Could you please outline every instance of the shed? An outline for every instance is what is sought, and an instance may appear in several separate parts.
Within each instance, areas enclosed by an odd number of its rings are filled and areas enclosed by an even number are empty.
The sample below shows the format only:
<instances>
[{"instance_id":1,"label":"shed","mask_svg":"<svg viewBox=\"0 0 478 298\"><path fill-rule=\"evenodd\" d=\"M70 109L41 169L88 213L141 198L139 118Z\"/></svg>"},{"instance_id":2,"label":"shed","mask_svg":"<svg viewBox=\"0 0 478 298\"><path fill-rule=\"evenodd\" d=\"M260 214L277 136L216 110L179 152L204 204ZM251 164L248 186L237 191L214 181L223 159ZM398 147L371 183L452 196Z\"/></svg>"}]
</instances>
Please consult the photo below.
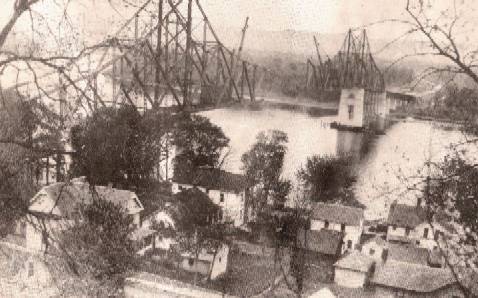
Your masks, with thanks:
<instances>
[{"instance_id":1,"label":"shed","mask_svg":"<svg viewBox=\"0 0 478 298\"><path fill-rule=\"evenodd\" d=\"M318 231L312 230L308 230L300 229L298 233L298 242L300 247L306 250L326 255L338 257L340 255L341 251L344 234L341 232L332 230L322 229Z\"/></svg>"}]
</instances>

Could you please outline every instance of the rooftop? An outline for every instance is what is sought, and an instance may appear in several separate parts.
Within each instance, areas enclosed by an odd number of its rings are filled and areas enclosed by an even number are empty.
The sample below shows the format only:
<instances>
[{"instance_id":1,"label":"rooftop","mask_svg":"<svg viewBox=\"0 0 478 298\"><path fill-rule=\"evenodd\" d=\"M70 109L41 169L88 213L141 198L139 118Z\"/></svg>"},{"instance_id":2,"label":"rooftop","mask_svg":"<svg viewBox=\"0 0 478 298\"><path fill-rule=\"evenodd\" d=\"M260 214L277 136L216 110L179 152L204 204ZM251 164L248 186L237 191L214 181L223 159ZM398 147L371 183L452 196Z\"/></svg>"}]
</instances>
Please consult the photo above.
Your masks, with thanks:
<instances>
[{"instance_id":1,"label":"rooftop","mask_svg":"<svg viewBox=\"0 0 478 298\"><path fill-rule=\"evenodd\" d=\"M429 253L427 249L410 245L409 245L391 243L389 244L387 260L391 260L427 266L428 264Z\"/></svg>"},{"instance_id":2,"label":"rooftop","mask_svg":"<svg viewBox=\"0 0 478 298\"><path fill-rule=\"evenodd\" d=\"M245 176L238 174L228 172L220 169L210 168L202 168L197 171L196 175L175 175L172 181L181 184L185 184L203 187L207 189L217 190L230 191L238 193L244 190L247 186Z\"/></svg>"},{"instance_id":3,"label":"rooftop","mask_svg":"<svg viewBox=\"0 0 478 298\"><path fill-rule=\"evenodd\" d=\"M368 239L363 242L363 245L365 245L369 243L376 243L376 244L384 247L388 246L389 243L385 240L383 236L379 235L374 235L374 236ZM361 236L364 237L364 235Z\"/></svg>"},{"instance_id":4,"label":"rooftop","mask_svg":"<svg viewBox=\"0 0 478 298\"><path fill-rule=\"evenodd\" d=\"M450 270L439 268L435 268L414 264L391 261L377 267L374 275L371 281L374 284L400 289L422 293L429 293L455 283L456 282Z\"/></svg>"},{"instance_id":5,"label":"rooftop","mask_svg":"<svg viewBox=\"0 0 478 298\"><path fill-rule=\"evenodd\" d=\"M126 279L126 284L134 284L137 286L141 286L147 288L155 288L160 289L165 294L174 294L180 297L198 297L198 295L204 297L233 297L210 289L200 287L195 285L154 274L144 272L140 272Z\"/></svg>"},{"instance_id":6,"label":"rooftop","mask_svg":"<svg viewBox=\"0 0 478 298\"><path fill-rule=\"evenodd\" d=\"M312 209L312 218L314 219L333 222L342 224L359 226L364 217L364 213L363 209L359 208L341 205L336 204L314 203Z\"/></svg>"},{"instance_id":7,"label":"rooftop","mask_svg":"<svg viewBox=\"0 0 478 298\"><path fill-rule=\"evenodd\" d=\"M83 203L87 204L91 202L94 196L90 184L79 180L68 183L58 182L44 187L33 197L30 208L30 211L45 213L49 213L57 216L66 217L70 216L75 211L78 204ZM95 186L95 190L99 197L108 201L118 204L126 210L130 214L135 214L144 208L134 192L127 190L122 190L104 186Z\"/></svg>"},{"instance_id":8,"label":"rooftop","mask_svg":"<svg viewBox=\"0 0 478 298\"><path fill-rule=\"evenodd\" d=\"M341 248L342 242L344 236L342 232L332 230L322 229L318 231L300 229L298 235L298 240L300 247L305 248L309 250L314 251L325 254L332 255L336 255Z\"/></svg>"},{"instance_id":9,"label":"rooftop","mask_svg":"<svg viewBox=\"0 0 478 298\"><path fill-rule=\"evenodd\" d=\"M375 261L371 258L365 255L364 255L357 251L353 251L353 252L345 256L337 262L334 265L334 267L356 271L365 273L369 271L375 263Z\"/></svg>"},{"instance_id":10,"label":"rooftop","mask_svg":"<svg viewBox=\"0 0 478 298\"><path fill-rule=\"evenodd\" d=\"M394 225L399 227L403 227L414 228L422 223L426 222L426 217L425 210L420 207L402 204L397 204L395 203L391 205L387 222L390 225Z\"/></svg>"},{"instance_id":11,"label":"rooftop","mask_svg":"<svg viewBox=\"0 0 478 298\"><path fill-rule=\"evenodd\" d=\"M326 287L325 287L320 290L316 292L310 296L308 297L311 298L335 298L337 297L331 290Z\"/></svg>"}]
</instances>

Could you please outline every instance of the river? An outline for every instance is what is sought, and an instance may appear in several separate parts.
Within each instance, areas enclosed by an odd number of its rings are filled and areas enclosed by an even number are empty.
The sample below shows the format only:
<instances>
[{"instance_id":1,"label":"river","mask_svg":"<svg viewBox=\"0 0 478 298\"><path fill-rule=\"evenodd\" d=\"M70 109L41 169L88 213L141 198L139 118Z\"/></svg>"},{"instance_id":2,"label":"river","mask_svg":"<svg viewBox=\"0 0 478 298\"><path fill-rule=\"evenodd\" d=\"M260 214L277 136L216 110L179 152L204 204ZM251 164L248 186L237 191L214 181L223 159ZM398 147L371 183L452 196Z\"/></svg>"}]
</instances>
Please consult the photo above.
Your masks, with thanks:
<instances>
[{"instance_id":1,"label":"river","mask_svg":"<svg viewBox=\"0 0 478 298\"><path fill-rule=\"evenodd\" d=\"M464 137L460 132L439 127L429 122L409 120L396 123L389 128L385 134L373 138L367 151L363 153L362 146L363 138L362 134L340 131L330 128L330 123L335 120L335 116L321 117L311 116L308 112L286 110L268 107L260 109L217 109L199 113L207 117L215 124L222 128L224 132L230 139L231 152L225 165L226 170L238 173L242 171L241 155L250 149L260 131L275 129L283 131L288 135L289 140L287 153L285 157L283 176L290 179L296 184L296 172L306 161L311 155L336 155L341 152L351 153L357 156L355 167L357 174L357 181L353 187L358 200L366 206L365 214L367 219L386 218L390 203L396 199L402 202L414 203L414 193L406 190L417 181L412 177L419 176L427 160L440 161L449 150L449 146L462 141Z\"/></svg>"}]
</instances>

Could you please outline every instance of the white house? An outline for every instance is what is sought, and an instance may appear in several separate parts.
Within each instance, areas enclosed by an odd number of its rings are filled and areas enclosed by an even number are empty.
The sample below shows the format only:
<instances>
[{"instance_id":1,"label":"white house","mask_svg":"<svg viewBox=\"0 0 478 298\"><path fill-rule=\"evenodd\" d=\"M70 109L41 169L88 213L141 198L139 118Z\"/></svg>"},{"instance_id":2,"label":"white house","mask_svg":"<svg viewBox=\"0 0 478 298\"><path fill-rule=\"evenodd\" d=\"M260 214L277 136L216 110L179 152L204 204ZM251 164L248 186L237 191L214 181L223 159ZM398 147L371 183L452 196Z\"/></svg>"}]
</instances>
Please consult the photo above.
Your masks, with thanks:
<instances>
[{"instance_id":1,"label":"white house","mask_svg":"<svg viewBox=\"0 0 478 298\"><path fill-rule=\"evenodd\" d=\"M44 187L33 197L28 211L37 215L32 217L27 221L26 230L26 246L30 249L40 251L47 249L49 242L48 238L54 237L56 231L69 228L71 222L71 218L77 211L77 207L79 203L90 203L93 199L93 195L90 189L90 185L84 179L78 178L68 183L62 182L55 183ZM134 192L126 190L121 190L110 187L100 186L95 186L96 191L99 196L104 199L113 202L122 206L133 219L133 222L138 228L141 223L140 213L144 209L140 201Z\"/></svg>"},{"instance_id":2,"label":"white house","mask_svg":"<svg viewBox=\"0 0 478 298\"><path fill-rule=\"evenodd\" d=\"M341 205L320 203L315 203L312 207L311 224L310 229L312 230L329 229L342 232L344 235L344 239L343 251L349 250L354 250L360 242L361 236L363 231L364 215L363 209Z\"/></svg>"},{"instance_id":3,"label":"white house","mask_svg":"<svg viewBox=\"0 0 478 298\"><path fill-rule=\"evenodd\" d=\"M210 199L216 204L220 206L223 212L223 221L232 223L235 227L242 226L245 222L245 208L247 191L245 176L228 172L223 170L210 168L202 168L197 171L193 177L182 177L175 175L173 179L172 188L173 195L185 189L196 187L203 192L207 194Z\"/></svg>"},{"instance_id":4,"label":"white house","mask_svg":"<svg viewBox=\"0 0 478 298\"><path fill-rule=\"evenodd\" d=\"M387 222L387 241L394 241L399 242L412 243L431 250L437 247L436 241L440 239L446 230L442 225L434 221L432 227L426 217L425 210L419 204L416 206L401 204L395 202L391 204Z\"/></svg>"},{"instance_id":5,"label":"white house","mask_svg":"<svg viewBox=\"0 0 478 298\"><path fill-rule=\"evenodd\" d=\"M208 277L210 274L210 278L213 280L225 274L227 271L229 252L229 246L223 243L214 254L213 250L202 249L199 253L197 259L195 254L187 252L181 254L182 260L180 264L181 268L187 271L200 273L202 275Z\"/></svg>"},{"instance_id":6,"label":"white house","mask_svg":"<svg viewBox=\"0 0 478 298\"><path fill-rule=\"evenodd\" d=\"M339 285L344 287L353 288L360 288L365 286L373 274L375 265L375 260L357 251L353 251L352 253L348 254L334 264L335 275L334 276L334 282Z\"/></svg>"}]
</instances>

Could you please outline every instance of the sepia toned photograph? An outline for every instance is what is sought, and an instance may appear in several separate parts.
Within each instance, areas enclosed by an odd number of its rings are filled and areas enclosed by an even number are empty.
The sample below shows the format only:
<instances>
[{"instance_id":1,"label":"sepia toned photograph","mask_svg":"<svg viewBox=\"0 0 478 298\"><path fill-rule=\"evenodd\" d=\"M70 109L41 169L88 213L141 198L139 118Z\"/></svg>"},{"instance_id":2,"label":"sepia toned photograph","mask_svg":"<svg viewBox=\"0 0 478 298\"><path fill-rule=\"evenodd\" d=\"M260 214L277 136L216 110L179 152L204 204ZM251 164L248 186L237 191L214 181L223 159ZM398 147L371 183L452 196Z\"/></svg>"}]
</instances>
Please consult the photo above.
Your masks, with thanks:
<instances>
[{"instance_id":1,"label":"sepia toned photograph","mask_svg":"<svg viewBox=\"0 0 478 298\"><path fill-rule=\"evenodd\" d=\"M405 297L478 298L478 1L470 0L0 0L0 298L89 297L164 298L386 298Z\"/></svg>"}]
</instances>

